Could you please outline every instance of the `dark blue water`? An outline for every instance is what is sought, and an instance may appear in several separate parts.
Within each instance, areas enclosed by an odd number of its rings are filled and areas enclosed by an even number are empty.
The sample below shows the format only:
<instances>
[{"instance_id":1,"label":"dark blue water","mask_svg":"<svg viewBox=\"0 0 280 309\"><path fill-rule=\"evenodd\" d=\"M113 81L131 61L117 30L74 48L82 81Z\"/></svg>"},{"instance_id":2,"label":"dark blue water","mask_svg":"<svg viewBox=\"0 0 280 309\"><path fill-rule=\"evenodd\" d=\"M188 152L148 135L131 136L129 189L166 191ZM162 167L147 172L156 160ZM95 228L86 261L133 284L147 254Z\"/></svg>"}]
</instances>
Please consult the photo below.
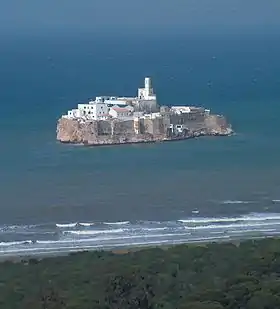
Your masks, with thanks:
<instances>
[{"instance_id":1,"label":"dark blue water","mask_svg":"<svg viewBox=\"0 0 280 309\"><path fill-rule=\"evenodd\" d=\"M237 222L261 222L262 224L273 217L273 224L277 221L280 203L279 125L280 106L280 63L278 57L280 51L279 37L220 37L220 38L190 38L126 40L124 38L106 40L84 37L84 38L6 40L0 49L0 102L1 102L0 140L1 139L1 152L0 152L0 223L3 228L0 242L39 239L47 241L91 234L92 226L76 225L75 227L67 226L61 235L61 229L54 224L73 222L102 224L97 229L104 230L103 222L129 221L133 227L125 231L127 234L147 228L147 224L165 224L161 222L169 222L172 225L176 220L196 217L201 218L238 217ZM56 121L62 113L72 108L79 102L98 95L135 95L145 76L150 75L161 104L202 105L211 109L214 112L227 115L237 134L229 138L205 138L169 144L121 147L84 148L56 143ZM126 234L116 234L116 240L124 239ZM97 238L101 245L108 238ZM68 227L77 233L68 233ZM254 221L255 216L265 219ZM160 228L172 228L167 224ZM120 233L120 226L115 232Z\"/></svg>"}]
</instances>

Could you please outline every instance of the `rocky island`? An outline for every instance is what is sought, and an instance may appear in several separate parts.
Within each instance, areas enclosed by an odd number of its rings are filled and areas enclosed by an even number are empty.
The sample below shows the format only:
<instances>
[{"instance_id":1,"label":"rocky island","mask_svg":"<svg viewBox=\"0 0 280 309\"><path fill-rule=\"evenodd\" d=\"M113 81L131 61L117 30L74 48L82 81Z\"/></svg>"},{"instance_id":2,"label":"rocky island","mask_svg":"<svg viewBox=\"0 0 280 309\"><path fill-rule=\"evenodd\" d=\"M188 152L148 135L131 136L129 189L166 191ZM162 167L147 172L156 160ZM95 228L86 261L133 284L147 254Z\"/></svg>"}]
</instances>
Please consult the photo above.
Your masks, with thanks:
<instances>
[{"instance_id":1,"label":"rocky island","mask_svg":"<svg viewBox=\"0 0 280 309\"><path fill-rule=\"evenodd\" d=\"M84 104L78 104L78 108L70 110L58 120L57 127L57 140L63 143L71 143L96 146L99 145L115 145L120 144L158 142L186 139L201 136L227 136L233 133L232 128L224 116L220 115L211 114L210 110L203 107L189 106L160 106L157 101L156 96L151 83L151 78L145 77L145 88L138 88L138 97L123 97L101 96Z\"/></svg>"}]
</instances>

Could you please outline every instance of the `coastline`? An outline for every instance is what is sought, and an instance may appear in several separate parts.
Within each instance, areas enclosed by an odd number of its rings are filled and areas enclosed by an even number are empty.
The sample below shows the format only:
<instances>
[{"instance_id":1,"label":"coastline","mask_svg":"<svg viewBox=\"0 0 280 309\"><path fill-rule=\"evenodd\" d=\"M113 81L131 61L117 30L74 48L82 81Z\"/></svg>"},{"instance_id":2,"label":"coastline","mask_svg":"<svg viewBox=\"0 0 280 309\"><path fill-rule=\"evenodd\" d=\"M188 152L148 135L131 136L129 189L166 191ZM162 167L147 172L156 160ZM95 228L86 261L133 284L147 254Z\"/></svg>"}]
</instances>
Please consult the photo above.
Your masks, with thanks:
<instances>
[{"instance_id":1,"label":"coastline","mask_svg":"<svg viewBox=\"0 0 280 309\"><path fill-rule=\"evenodd\" d=\"M175 125L178 126L182 126L181 130L172 133L168 127L163 125L163 123L159 123L155 120L151 120L150 124L152 128L150 132L144 132L137 134L133 131L134 125L133 121L121 121L115 122L112 120L104 120L89 122L81 122L76 119L71 119L59 118L57 125L57 133L56 140L63 144L70 144L93 147L104 146L113 146L126 145L141 144L162 143L180 141L202 137L224 137L233 135L234 131L222 116L215 115L211 115L211 119L209 122L207 117L202 124L195 121L187 122L183 125ZM120 130L116 133L115 125L120 127ZM123 126L127 126L125 130Z\"/></svg>"},{"instance_id":2,"label":"coastline","mask_svg":"<svg viewBox=\"0 0 280 309\"><path fill-rule=\"evenodd\" d=\"M184 137L172 138L169 139L167 138L160 140L150 140L130 141L125 142L107 143L103 143L95 144L86 142L80 143L82 142L61 141L57 141L62 144L67 144L80 146L89 147L101 147L129 145L142 144L148 144L165 143L182 141L186 140L199 138L202 137L228 137L234 135L233 131L227 134L222 134L216 133L218 134L201 134Z\"/></svg>"},{"instance_id":3,"label":"coastline","mask_svg":"<svg viewBox=\"0 0 280 309\"><path fill-rule=\"evenodd\" d=\"M113 246L112 245L95 247L90 246L86 247L79 248L74 248L50 250L43 250L31 253L27 251L20 253L8 253L3 255L3 253L0 254L0 262L11 261L24 261L28 260L35 259L41 260L47 258L68 257L74 254L88 253L93 252L111 252L114 254L128 254L128 253L141 251L147 249L156 249L154 248L166 249L178 246L205 246L211 244L223 244L227 243L232 244L238 244L241 242L245 242L247 241L267 239L271 238L276 239L280 239L280 237L274 235L270 236L259 235L259 236L238 237L234 239L230 238L207 240L204 239L195 241L175 241L168 243L159 243L159 242L144 244L146 243L141 243L133 245L129 245Z\"/></svg>"}]
</instances>

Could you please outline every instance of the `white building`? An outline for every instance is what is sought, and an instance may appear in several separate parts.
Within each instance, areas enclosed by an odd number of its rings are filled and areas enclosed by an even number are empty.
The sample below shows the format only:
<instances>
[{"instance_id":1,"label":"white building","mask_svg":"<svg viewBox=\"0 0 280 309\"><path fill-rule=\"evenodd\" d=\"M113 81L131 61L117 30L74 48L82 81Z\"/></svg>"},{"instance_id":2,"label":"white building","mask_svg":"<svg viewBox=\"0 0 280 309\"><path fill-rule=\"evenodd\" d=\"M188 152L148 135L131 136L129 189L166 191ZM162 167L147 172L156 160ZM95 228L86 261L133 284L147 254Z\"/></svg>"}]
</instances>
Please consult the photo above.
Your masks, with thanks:
<instances>
[{"instance_id":1,"label":"white building","mask_svg":"<svg viewBox=\"0 0 280 309\"><path fill-rule=\"evenodd\" d=\"M108 116L109 110L109 109L107 105L108 104L91 101L87 104L78 104L78 110L80 111L80 115L83 115L81 116L88 119L92 119L96 120L100 118L101 117Z\"/></svg>"},{"instance_id":2,"label":"white building","mask_svg":"<svg viewBox=\"0 0 280 309\"><path fill-rule=\"evenodd\" d=\"M163 116L158 112L154 113L145 114L141 117L139 118L149 119L153 119L160 118Z\"/></svg>"},{"instance_id":3,"label":"white building","mask_svg":"<svg viewBox=\"0 0 280 309\"><path fill-rule=\"evenodd\" d=\"M110 105L116 105L114 104L123 105L127 105L129 99L132 99L130 98L124 98L108 96L99 96L98 98L97 96L94 102L103 103Z\"/></svg>"},{"instance_id":4,"label":"white building","mask_svg":"<svg viewBox=\"0 0 280 309\"><path fill-rule=\"evenodd\" d=\"M138 99L143 100L156 100L156 96L152 87L151 79L150 77L146 77L145 80L145 87L143 88L138 88Z\"/></svg>"},{"instance_id":5,"label":"white building","mask_svg":"<svg viewBox=\"0 0 280 309\"><path fill-rule=\"evenodd\" d=\"M177 114L188 113L189 113L191 112L191 108L188 106L172 106L171 108L171 112L172 111Z\"/></svg>"},{"instance_id":6,"label":"white building","mask_svg":"<svg viewBox=\"0 0 280 309\"><path fill-rule=\"evenodd\" d=\"M129 117L133 115L133 107L129 106L124 107L120 107L116 105L115 105L109 109L109 115L113 117L114 118L124 118Z\"/></svg>"},{"instance_id":7,"label":"white building","mask_svg":"<svg viewBox=\"0 0 280 309\"><path fill-rule=\"evenodd\" d=\"M66 118L72 119L77 118L81 118L83 116L80 110L78 109L71 109L73 110L69 110L67 115L63 116Z\"/></svg>"},{"instance_id":8,"label":"white building","mask_svg":"<svg viewBox=\"0 0 280 309\"><path fill-rule=\"evenodd\" d=\"M138 89L138 97L128 97L106 96L99 96L85 104L78 104L78 108L74 109L68 111L67 115L63 115L62 117L70 119L96 120L101 119L105 119L109 117L115 117L113 118L123 117L127 117L132 116L133 111L135 106L139 106L141 104L144 106L149 106L151 110L150 104L156 104L156 96L152 87L151 78L146 76L145 81L145 87Z\"/></svg>"},{"instance_id":9,"label":"white building","mask_svg":"<svg viewBox=\"0 0 280 309\"><path fill-rule=\"evenodd\" d=\"M201 113L210 114L210 110L202 107L188 106L172 106L170 110L177 114L194 113Z\"/></svg>"}]
</instances>

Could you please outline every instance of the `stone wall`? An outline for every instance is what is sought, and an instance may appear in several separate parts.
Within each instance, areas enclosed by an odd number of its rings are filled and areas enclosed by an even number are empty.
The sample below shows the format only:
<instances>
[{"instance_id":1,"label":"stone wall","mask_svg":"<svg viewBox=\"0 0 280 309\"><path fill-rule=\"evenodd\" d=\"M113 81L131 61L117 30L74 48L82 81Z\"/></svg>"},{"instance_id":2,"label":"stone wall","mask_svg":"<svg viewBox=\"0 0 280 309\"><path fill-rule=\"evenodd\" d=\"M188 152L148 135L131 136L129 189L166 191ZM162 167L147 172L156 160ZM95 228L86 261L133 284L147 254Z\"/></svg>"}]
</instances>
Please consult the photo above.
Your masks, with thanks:
<instances>
[{"instance_id":1,"label":"stone wall","mask_svg":"<svg viewBox=\"0 0 280 309\"><path fill-rule=\"evenodd\" d=\"M98 135L111 135L112 129L111 124L112 123L106 120L101 120L97 121L98 125L97 124L98 130Z\"/></svg>"},{"instance_id":2,"label":"stone wall","mask_svg":"<svg viewBox=\"0 0 280 309\"><path fill-rule=\"evenodd\" d=\"M171 114L170 117L170 122L175 125L178 124L184 124L187 126L196 127L196 126L201 124L204 123L205 118L204 113L185 113L181 114Z\"/></svg>"},{"instance_id":3,"label":"stone wall","mask_svg":"<svg viewBox=\"0 0 280 309\"><path fill-rule=\"evenodd\" d=\"M231 126L223 116L215 115L204 116L198 115L194 118L190 118L189 115L176 115L164 114L161 118L149 119L139 119L139 125L140 131L137 135L134 130L134 121L130 120L122 121L118 119L104 120L85 122L63 118L59 119L57 126L57 140L62 142L90 144L94 145L103 144L112 144L136 142L143 142L147 141L164 140L168 135L170 138L170 133L168 129L171 123L175 125L178 124L184 124L186 128L185 130L189 136L210 135L228 135L233 132Z\"/></svg>"},{"instance_id":4,"label":"stone wall","mask_svg":"<svg viewBox=\"0 0 280 309\"><path fill-rule=\"evenodd\" d=\"M114 119L110 120L101 120L97 121L98 132L97 130L97 132L98 136L107 135L111 135L130 134L134 134L134 124L133 120L124 120L122 121L117 119Z\"/></svg>"},{"instance_id":5,"label":"stone wall","mask_svg":"<svg viewBox=\"0 0 280 309\"><path fill-rule=\"evenodd\" d=\"M128 134L134 134L134 121L132 120L125 120L123 121L116 121L114 127L114 133L115 135Z\"/></svg>"}]
</instances>

